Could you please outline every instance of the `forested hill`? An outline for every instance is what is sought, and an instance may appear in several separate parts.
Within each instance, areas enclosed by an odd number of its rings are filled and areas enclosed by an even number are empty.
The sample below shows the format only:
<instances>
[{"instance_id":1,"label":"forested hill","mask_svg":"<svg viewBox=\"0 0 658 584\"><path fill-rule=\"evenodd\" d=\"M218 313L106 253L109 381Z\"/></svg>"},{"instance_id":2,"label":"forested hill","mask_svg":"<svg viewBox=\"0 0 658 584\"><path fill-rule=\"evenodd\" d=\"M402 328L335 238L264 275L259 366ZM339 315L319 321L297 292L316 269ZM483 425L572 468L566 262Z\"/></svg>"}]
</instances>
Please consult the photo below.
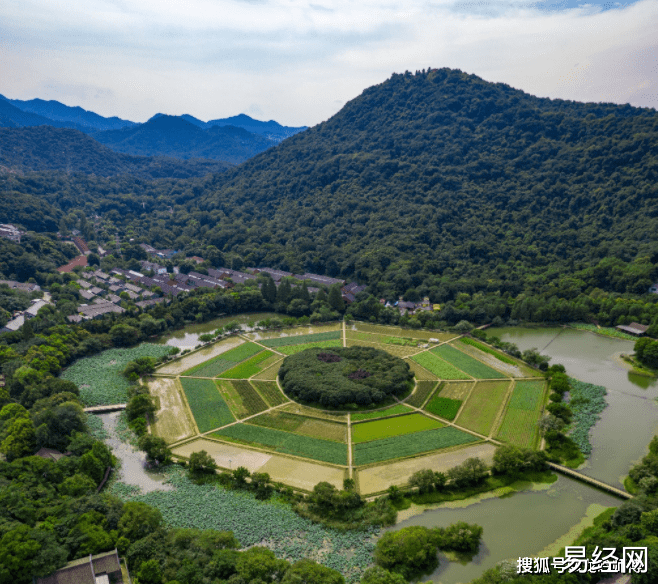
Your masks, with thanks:
<instances>
[{"instance_id":1,"label":"forested hill","mask_svg":"<svg viewBox=\"0 0 658 584\"><path fill-rule=\"evenodd\" d=\"M156 115L147 122L134 127L100 132L93 135L95 139L116 151L135 155L152 156L169 156L182 159L201 158L226 161L231 163L238 164L275 145L276 142L264 136L252 133L242 128L230 126L224 127L211 127L204 129L182 117L162 115Z\"/></svg>"},{"instance_id":2,"label":"forested hill","mask_svg":"<svg viewBox=\"0 0 658 584\"><path fill-rule=\"evenodd\" d=\"M329 120L295 136L216 178L200 198L189 201L190 209L208 229L202 240L241 253L249 265L272 265L298 272L305 270L341 274L372 283L380 293L426 292L449 286L518 291L526 284L537 287L560 275L574 273L609 255L628 261L658 253L658 113L654 110L607 104L591 104L537 98L503 84L494 84L456 70L442 69L414 74L397 74L380 85L369 88ZM642 266L633 285L641 292L655 273Z\"/></svg>"},{"instance_id":3,"label":"forested hill","mask_svg":"<svg viewBox=\"0 0 658 584\"><path fill-rule=\"evenodd\" d=\"M186 178L205 175L212 172L220 172L230 167L229 163L219 161L201 160L191 160L185 161L161 157L157 158L133 156L115 152L81 132L76 130L56 128L49 126L39 126L20 128L0 128L0 168L22 172L52 170L60 170L68 172L80 172L102 176L111 176L129 174L142 178Z\"/></svg>"}]
</instances>

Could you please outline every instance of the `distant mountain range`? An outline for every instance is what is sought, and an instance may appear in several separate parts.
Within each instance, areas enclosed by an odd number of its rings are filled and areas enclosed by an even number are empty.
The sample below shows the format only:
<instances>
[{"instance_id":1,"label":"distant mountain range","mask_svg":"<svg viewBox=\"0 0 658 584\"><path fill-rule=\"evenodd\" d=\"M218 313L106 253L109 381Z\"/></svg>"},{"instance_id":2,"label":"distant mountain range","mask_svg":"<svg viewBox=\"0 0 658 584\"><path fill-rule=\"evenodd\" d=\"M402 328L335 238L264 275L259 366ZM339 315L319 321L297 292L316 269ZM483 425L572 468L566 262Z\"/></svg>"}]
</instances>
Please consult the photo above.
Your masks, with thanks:
<instances>
[{"instance_id":1,"label":"distant mountain range","mask_svg":"<svg viewBox=\"0 0 658 584\"><path fill-rule=\"evenodd\" d=\"M275 145L290 136L303 131L307 127L285 127L272 120L266 122L255 120L244 114L228 118L204 122L190 115L176 116L157 114L145 123L141 124L115 117L107 118L79 107L70 107L59 102L36 99L26 101L10 99L0 94L0 127L13 128L44 126L75 129L85 133L116 152L142 156L167 156L184 160L199 158L238 164Z\"/></svg>"}]
</instances>

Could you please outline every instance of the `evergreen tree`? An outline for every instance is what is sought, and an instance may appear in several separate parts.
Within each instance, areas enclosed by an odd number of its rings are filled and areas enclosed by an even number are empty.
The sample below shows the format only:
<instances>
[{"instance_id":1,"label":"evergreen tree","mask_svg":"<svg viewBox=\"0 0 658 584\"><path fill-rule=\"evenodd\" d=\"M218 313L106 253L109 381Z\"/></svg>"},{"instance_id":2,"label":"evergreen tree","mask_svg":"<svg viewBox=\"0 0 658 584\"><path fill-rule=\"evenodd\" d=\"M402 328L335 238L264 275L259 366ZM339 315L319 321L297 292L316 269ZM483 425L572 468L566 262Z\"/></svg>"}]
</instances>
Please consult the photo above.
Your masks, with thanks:
<instances>
[{"instance_id":1,"label":"evergreen tree","mask_svg":"<svg viewBox=\"0 0 658 584\"><path fill-rule=\"evenodd\" d=\"M345 308L345 304L342 296L339 284L335 284L330 288L328 296L328 303L331 308L339 312L344 312Z\"/></svg>"}]
</instances>

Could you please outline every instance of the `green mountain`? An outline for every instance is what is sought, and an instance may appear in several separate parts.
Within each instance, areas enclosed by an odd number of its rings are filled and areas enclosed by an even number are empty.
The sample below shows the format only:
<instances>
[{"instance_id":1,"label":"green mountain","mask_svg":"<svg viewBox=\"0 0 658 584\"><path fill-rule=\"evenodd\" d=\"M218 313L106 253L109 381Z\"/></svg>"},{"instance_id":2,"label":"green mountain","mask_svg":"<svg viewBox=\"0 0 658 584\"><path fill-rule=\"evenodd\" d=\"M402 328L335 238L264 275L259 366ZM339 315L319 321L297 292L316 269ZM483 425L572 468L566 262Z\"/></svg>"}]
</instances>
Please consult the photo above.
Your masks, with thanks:
<instances>
[{"instance_id":1,"label":"green mountain","mask_svg":"<svg viewBox=\"0 0 658 584\"><path fill-rule=\"evenodd\" d=\"M229 126L203 129L198 125L199 119L193 122L181 117L158 114L145 123L134 127L95 133L92 137L116 151L135 155L150 156L169 156L182 159L195 158L202 158L225 161L237 164L273 146L276 142L260 135L249 132L245 129Z\"/></svg>"},{"instance_id":2,"label":"green mountain","mask_svg":"<svg viewBox=\"0 0 658 584\"><path fill-rule=\"evenodd\" d=\"M353 277L372 284L379 295L429 295L438 301L459 291L492 290L517 293L526 288L538 290L558 277L587 269L608 256L628 263L643 257L658 258L658 112L624 105L586 103L538 98L503 84L491 83L453 69L431 70L426 72L397 74L381 84L367 89L331 119L295 136L224 174L216 176L200 197L189 200L189 215L200 217L205 230L201 240L240 254L247 265L268 265L296 272L311 271ZM644 267L615 287L634 292L645 291L657 271Z\"/></svg>"},{"instance_id":3,"label":"green mountain","mask_svg":"<svg viewBox=\"0 0 658 584\"><path fill-rule=\"evenodd\" d=\"M134 156L117 153L77 130L40 126L17 128L0 128L0 167L21 172L58 170L108 176L128 174L143 178L185 178L205 175L212 172L220 172L231 166L225 162L206 160L193 160L185 161L162 157L158 158Z\"/></svg>"}]
</instances>

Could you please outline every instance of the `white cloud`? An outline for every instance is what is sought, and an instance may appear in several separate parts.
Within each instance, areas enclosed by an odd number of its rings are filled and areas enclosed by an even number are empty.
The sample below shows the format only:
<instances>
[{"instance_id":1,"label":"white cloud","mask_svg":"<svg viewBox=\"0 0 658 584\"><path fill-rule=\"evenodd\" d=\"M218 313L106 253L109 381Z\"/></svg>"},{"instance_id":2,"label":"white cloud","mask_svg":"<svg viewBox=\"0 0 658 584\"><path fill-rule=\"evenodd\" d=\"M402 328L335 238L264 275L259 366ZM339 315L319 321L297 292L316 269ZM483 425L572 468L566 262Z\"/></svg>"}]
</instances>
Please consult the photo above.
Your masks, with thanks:
<instances>
[{"instance_id":1,"label":"white cloud","mask_svg":"<svg viewBox=\"0 0 658 584\"><path fill-rule=\"evenodd\" d=\"M273 119L288 125L312 125L327 118L370 85L384 81L392 72L444 66L458 68L492 81L500 81L537 95L589 101L611 101L658 107L658 80L655 51L658 37L658 2L645 0L620 9L604 10L594 4L561 11L541 11L525 0L504 3L410 0L406 2L325 0L310 3L300 0L139 0L71 0L45 3L38 0L4 0L0 5L0 93L10 97L55 99L102 113L143 121L158 111L174 114L187 113L206 120L250 111L264 119Z\"/></svg>"}]
</instances>

